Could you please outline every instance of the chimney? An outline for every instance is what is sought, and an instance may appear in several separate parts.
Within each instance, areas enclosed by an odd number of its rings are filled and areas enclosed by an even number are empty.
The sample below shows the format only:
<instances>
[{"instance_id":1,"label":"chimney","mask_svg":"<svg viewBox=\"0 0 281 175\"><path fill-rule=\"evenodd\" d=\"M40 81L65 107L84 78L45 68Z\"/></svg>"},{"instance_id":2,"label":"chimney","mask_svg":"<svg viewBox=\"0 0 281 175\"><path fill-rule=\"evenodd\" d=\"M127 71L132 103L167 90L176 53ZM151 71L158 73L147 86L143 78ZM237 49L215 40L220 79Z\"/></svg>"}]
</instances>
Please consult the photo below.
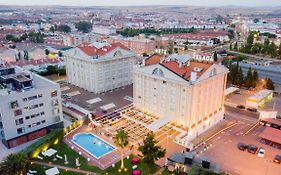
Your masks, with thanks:
<instances>
[{"instance_id":1,"label":"chimney","mask_svg":"<svg viewBox=\"0 0 281 175\"><path fill-rule=\"evenodd\" d=\"M190 80L191 82L195 82L197 79L197 72L192 71L191 74Z\"/></svg>"},{"instance_id":2,"label":"chimney","mask_svg":"<svg viewBox=\"0 0 281 175\"><path fill-rule=\"evenodd\" d=\"M180 69L181 67L182 69L182 62L179 61L178 64Z\"/></svg>"},{"instance_id":3,"label":"chimney","mask_svg":"<svg viewBox=\"0 0 281 175\"><path fill-rule=\"evenodd\" d=\"M145 66L145 59L142 59L142 61L141 66Z\"/></svg>"}]
</instances>

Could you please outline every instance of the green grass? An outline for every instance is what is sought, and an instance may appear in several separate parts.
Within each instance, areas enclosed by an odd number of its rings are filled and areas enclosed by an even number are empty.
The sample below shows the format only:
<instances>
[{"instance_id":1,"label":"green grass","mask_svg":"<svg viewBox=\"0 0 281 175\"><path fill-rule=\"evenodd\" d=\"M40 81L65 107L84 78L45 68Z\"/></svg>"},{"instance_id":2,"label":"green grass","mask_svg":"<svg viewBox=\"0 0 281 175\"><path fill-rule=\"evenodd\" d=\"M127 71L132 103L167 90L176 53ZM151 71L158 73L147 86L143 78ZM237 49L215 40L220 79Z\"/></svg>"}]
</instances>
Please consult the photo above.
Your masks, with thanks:
<instances>
[{"instance_id":1,"label":"green grass","mask_svg":"<svg viewBox=\"0 0 281 175\"><path fill-rule=\"evenodd\" d=\"M63 157L64 157L64 153L65 155L66 153L69 164L64 164L64 158L62 159L58 159L55 161L52 159L54 158L44 157L45 158L41 161L47 162L45 163L51 162L54 164L60 165L68 167L76 168L76 166L75 159L79 157L79 161L81 165L80 168L80 169L93 172L101 173L103 171L99 168L94 166L88 165L88 163L86 159L82 156L77 153L77 152L73 150L64 143L62 142L61 142L57 144L50 147L58 151L58 154ZM39 161L41 160L35 159Z\"/></svg>"},{"instance_id":2,"label":"green grass","mask_svg":"<svg viewBox=\"0 0 281 175\"><path fill-rule=\"evenodd\" d=\"M132 157L136 157L132 155L131 155L129 159L125 158L124 160L124 164L127 169L127 172L121 171L123 172L118 172L121 162L119 161L114 168L111 167L105 170L104 171L99 168L95 166L88 165L88 164L87 160L69 147L65 143L61 142L57 144L52 146L53 149L57 150L59 155L63 157L65 153L66 154L69 162L69 164L65 165L64 162L64 157L62 160L58 159L54 161L53 158L45 157L42 161L46 163L52 162L54 164L60 165L73 168L76 168L75 160L78 156L81 165L79 169L98 173L105 175L131 175L132 173L132 168L133 164L131 162ZM155 165L147 164L142 161L138 164L138 169L141 171L143 175L147 175L155 173L159 168ZM38 169L39 174L41 174L41 171L44 167L36 165L30 165L40 169ZM79 175L79 173L74 173L73 171L73 175ZM71 175L69 171L65 172ZM45 171L45 169L44 168L43 171L43 175ZM40 161L42 160L35 159L35 160ZM61 169L62 173L65 171Z\"/></svg>"},{"instance_id":3,"label":"green grass","mask_svg":"<svg viewBox=\"0 0 281 175\"><path fill-rule=\"evenodd\" d=\"M131 163L131 159L137 156L131 155L129 159L125 158L124 161L124 165L127 169L126 173L124 170L120 172L118 171L120 167L121 162L120 161L116 164L115 168L109 167L111 168L106 169L106 171L102 174L115 175L131 175L133 170L132 169L133 164ZM159 168L155 165L147 164L142 161L140 161L140 162L137 169L140 170L143 175L150 175L156 172Z\"/></svg>"},{"instance_id":4,"label":"green grass","mask_svg":"<svg viewBox=\"0 0 281 175\"><path fill-rule=\"evenodd\" d=\"M47 167L39 165L37 165L33 164L29 166L29 169L34 171L34 170L38 172L35 174L40 175L45 175L45 172L46 170L51 168L52 167ZM59 175L85 175L80 173L75 172L67 171L60 169L58 170L60 171Z\"/></svg>"}]
</instances>

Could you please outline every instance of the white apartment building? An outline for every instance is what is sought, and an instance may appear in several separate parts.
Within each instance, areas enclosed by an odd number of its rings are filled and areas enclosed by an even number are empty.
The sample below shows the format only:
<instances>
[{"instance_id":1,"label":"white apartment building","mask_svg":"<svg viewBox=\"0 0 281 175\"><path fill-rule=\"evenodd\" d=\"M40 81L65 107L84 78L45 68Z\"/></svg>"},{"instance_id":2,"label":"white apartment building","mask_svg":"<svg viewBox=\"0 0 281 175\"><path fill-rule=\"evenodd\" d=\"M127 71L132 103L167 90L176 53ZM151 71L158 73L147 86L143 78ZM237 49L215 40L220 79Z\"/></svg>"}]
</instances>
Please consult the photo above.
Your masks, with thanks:
<instances>
[{"instance_id":1,"label":"white apartment building","mask_svg":"<svg viewBox=\"0 0 281 175\"><path fill-rule=\"evenodd\" d=\"M111 26L97 25L93 25L92 30L92 32L98 34L107 35L116 34L116 28L115 28Z\"/></svg>"},{"instance_id":2,"label":"white apartment building","mask_svg":"<svg viewBox=\"0 0 281 175\"><path fill-rule=\"evenodd\" d=\"M75 85L85 89L96 93L100 93L131 84L132 82L132 75L133 67L136 61L136 54L129 49L123 45L119 43L114 43L110 44L106 43L83 43L70 50L65 54L66 62L66 69L68 77L68 82Z\"/></svg>"},{"instance_id":3,"label":"white apartment building","mask_svg":"<svg viewBox=\"0 0 281 175\"><path fill-rule=\"evenodd\" d=\"M221 65L210 63L211 62L194 61L189 57L184 58L180 57L170 56L160 63L144 66L135 67L134 72L134 87L133 89L134 99L133 103L136 108L157 116L161 119L154 124L159 126L149 126L148 128L156 129L162 126L167 122L171 122L184 128L185 132L179 137L177 141L187 147L190 141L220 121L224 116L224 93L226 84L228 69Z\"/></svg>"},{"instance_id":4,"label":"white apartment building","mask_svg":"<svg viewBox=\"0 0 281 175\"><path fill-rule=\"evenodd\" d=\"M9 148L11 148L46 135L49 132L50 128L63 128L63 122L61 100L61 94L59 85L56 83L25 70L18 67L0 67L0 138L4 144Z\"/></svg>"}]
</instances>

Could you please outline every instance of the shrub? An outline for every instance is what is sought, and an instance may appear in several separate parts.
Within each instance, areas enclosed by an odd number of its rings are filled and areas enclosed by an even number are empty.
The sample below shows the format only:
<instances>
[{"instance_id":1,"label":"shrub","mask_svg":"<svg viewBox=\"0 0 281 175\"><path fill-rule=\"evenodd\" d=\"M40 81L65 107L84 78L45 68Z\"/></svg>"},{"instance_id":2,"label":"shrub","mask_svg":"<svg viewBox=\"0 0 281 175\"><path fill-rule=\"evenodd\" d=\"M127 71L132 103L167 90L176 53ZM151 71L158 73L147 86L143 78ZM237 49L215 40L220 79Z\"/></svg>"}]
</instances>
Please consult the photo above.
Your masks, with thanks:
<instances>
[{"instance_id":1,"label":"shrub","mask_svg":"<svg viewBox=\"0 0 281 175\"><path fill-rule=\"evenodd\" d=\"M32 144L24 150L22 151L25 153L31 158L35 158L39 153L46 150L53 145L56 144L63 138L64 134L63 129L52 129L49 134L41 138L36 142Z\"/></svg>"}]
</instances>

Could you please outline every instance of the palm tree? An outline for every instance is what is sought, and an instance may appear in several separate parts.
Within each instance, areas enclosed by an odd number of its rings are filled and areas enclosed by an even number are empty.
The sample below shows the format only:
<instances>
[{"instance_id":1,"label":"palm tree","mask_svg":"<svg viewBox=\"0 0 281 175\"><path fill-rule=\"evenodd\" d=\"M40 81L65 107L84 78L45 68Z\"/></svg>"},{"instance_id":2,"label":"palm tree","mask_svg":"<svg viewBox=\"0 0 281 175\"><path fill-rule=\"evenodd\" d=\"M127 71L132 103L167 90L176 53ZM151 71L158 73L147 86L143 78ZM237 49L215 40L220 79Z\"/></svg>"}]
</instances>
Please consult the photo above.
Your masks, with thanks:
<instances>
[{"instance_id":1,"label":"palm tree","mask_svg":"<svg viewBox=\"0 0 281 175\"><path fill-rule=\"evenodd\" d=\"M114 142L117 146L121 148L121 169L123 169L124 168L123 153L124 148L128 145L128 133L122 129L120 130L118 130L115 137L115 142Z\"/></svg>"},{"instance_id":2,"label":"palm tree","mask_svg":"<svg viewBox=\"0 0 281 175\"><path fill-rule=\"evenodd\" d=\"M25 174L29 161L27 156L25 153L21 152L14 154L9 154L5 160L0 166L0 174L13 175L20 175Z\"/></svg>"}]
</instances>

